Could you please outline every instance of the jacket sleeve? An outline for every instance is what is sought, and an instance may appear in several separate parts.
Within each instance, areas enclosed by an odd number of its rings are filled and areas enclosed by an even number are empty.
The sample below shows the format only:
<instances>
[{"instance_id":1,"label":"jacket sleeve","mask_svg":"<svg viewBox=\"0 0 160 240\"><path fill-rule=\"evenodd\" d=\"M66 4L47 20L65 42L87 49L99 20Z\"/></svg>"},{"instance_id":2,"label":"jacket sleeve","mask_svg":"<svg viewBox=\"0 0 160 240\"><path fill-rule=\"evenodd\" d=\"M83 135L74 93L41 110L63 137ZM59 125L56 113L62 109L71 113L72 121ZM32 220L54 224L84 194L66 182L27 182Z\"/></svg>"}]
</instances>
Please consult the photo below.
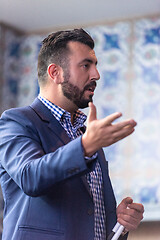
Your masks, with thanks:
<instances>
[{"instance_id":1,"label":"jacket sleeve","mask_svg":"<svg viewBox=\"0 0 160 240\"><path fill-rule=\"evenodd\" d=\"M27 195L34 196L38 196L44 194L49 188L54 187L55 184L61 184L65 181L72 177L76 177L84 174L88 171L86 163L83 154L81 142L81 137L78 138L58 148L53 152L45 153L41 144L40 140L32 123L27 124L27 126L23 123L22 116L18 118L13 109L6 114L4 113L0 121L0 159L3 172L6 172ZM45 140L47 142L47 135ZM25 121L27 122L27 118Z\"/></svg>"}]
</instances>

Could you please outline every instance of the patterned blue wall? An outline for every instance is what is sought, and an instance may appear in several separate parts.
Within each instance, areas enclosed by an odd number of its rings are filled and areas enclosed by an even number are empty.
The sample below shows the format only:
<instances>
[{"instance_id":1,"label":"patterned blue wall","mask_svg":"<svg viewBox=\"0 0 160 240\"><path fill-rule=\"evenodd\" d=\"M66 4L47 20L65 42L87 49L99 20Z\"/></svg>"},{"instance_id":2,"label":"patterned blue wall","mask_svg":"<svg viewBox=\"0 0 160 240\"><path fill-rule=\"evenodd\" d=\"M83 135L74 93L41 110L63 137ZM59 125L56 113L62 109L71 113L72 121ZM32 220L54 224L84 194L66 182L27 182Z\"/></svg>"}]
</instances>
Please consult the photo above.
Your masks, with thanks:
<instances>
[{"instance_id":1,"label":"patterned blue wall","mask_svg":"<svg viewBox=\"0 0 160 240\"><path fill-rule=\"evenodd\" d=\"M160 118L160 19L143 19L133 22L126 22L118 23L113 26L100 26L89 29L96 42L96 52L99 59L100 59L99 68L101 75L101 79L95 100L99 113L100 118L117 111L122 111L124 118L133 117L138 123L135 133L131 136L110 147L105 149L106 156L110 163L110 172L118 203L124 197L128 195L132 196L135 201L144 203L145 209L145 220L160 220L160 180L159 176L160 172L160 126L159 122Z\"/></svg>"}]
</instances>

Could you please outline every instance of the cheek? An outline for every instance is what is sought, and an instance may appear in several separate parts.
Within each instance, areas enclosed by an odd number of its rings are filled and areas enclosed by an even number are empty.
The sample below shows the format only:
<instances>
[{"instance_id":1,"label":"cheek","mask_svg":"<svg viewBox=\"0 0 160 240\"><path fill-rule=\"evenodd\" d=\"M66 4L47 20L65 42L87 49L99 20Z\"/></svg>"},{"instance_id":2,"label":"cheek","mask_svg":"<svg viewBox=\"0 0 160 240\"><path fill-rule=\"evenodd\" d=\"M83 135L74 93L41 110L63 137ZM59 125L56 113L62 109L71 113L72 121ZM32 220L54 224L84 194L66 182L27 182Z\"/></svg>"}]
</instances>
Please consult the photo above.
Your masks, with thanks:
<instances>
[{"instance_id":1,"label":"cheek","mask_svg":"<svg viewBox=\"0 0 160 240\"><path fill-rule=\"evenodd\" d=\"M83 91L86 84L85 85L85 81L84 83L81 77L77 78L79 79L73 79L77 81L72 81L72 84L77 87L80 91Z\"/></svg>"},{"instance_id":2,"label":"cheek","mask_svg":"<svg viewBox=\"0 0 160 240\"><path fill-rule=\"evenodd\" d=\"M83 72L85 71L82 71L78 70L80 71L73 69L75 70L71 72L73 73L70 75L70 81L73 85L77 86L80 90L83 90L85 86L89 83L89 76L85 73Z\"/></svg>"}]
</instances>

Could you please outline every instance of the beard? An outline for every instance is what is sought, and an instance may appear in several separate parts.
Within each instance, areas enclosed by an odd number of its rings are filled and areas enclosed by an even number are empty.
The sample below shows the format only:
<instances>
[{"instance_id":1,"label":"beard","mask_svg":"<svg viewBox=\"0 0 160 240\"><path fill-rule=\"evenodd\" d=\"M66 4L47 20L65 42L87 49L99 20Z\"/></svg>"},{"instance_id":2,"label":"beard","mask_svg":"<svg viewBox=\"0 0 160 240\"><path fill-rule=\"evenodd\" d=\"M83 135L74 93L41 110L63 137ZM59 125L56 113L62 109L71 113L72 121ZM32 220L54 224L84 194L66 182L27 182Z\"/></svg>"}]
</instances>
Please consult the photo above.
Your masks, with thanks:
<instances>
[{"instance_id":1,"label":"beard","mask_svg":"<svg viewBox=\"0 0 160 240\"><path fill-rule=\"evenodd\" d=\"M88 107L88 103L93 101L93 95L91 94L88 99L85 99L84 96L85 91L87 90L91 87L96 87L96 83L97 82L93 81L89 84L86 85L83 90L81 90L76 86L69 82L70 76L68 72L68 74L64 74L64 82L60 85L62 85L62 90L65 97L73 102L79 108L83 108L81 109Z\"/></svg>"}]
</instances>

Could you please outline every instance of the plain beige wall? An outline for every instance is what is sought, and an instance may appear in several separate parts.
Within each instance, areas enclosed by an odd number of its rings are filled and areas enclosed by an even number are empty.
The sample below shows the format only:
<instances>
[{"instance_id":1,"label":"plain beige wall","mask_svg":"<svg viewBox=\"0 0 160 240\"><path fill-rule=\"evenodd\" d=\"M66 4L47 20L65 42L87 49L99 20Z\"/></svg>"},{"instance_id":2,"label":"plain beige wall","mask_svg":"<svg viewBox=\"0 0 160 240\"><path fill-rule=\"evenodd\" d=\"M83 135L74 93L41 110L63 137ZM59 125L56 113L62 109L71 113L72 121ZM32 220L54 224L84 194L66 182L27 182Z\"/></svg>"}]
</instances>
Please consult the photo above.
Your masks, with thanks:
<instances>
[{"instance_id":1,"label":"plain beige wall","mask_svg":"<svg viewBox=\"0 0 160 240\"><path fill-rule=\"evenodd\" d=\"M138 228L138 229L132 232L130 232L128 239L129 240L160 240L160 222L142 222Z\"/></svg>"}]
</instances>

